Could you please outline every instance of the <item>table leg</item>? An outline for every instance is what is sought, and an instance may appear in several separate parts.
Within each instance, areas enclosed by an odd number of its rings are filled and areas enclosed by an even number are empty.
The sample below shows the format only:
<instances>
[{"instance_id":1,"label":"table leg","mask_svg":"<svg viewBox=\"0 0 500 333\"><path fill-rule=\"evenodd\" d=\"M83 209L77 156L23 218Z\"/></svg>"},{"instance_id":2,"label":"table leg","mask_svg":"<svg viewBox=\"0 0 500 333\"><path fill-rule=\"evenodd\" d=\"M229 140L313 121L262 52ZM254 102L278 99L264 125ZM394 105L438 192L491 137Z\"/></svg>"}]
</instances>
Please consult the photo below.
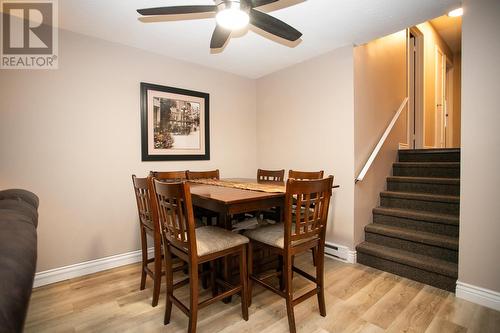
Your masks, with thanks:
<instances>
[{"instance_id":1,"label":"table leg","mask_svg":"<svg viewBox=\"0 0 500 333\"><path fill-rule=\"evenodd\" d=\"M221 212L219 215L218 221L219 227L229 230L232 230L231 217L227 212ZM231 278L230 269L230 258L227 256L223 257L222 274L224 280L229 282L230 278ZM225 304L230 303L232 298L231 297L224 298L223 301Z\"/></svg>"}]
</instances>

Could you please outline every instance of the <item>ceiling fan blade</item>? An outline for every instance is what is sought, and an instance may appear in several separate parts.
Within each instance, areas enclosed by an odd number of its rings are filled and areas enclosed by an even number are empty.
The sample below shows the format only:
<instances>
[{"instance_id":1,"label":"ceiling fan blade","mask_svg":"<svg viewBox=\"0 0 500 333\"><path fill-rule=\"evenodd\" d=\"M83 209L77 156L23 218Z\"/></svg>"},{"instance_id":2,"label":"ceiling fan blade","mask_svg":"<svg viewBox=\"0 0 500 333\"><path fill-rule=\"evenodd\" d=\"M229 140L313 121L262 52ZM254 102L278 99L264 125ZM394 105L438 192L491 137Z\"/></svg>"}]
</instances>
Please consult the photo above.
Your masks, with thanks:
<instances>
[{"instance_id":1,"label":"ceiling fan blade","mask_svg":"<svg viewBox=\"0 0 500 333\"><path fill-rule=\"evenodd\" d=\"M217 12L217 6L213 5L193 5L189 6L180 6L160 7L154 8L138 9L137 12L142 15L148 16L153 15L177 15L182 14L205 13Z\"/></svg>"},{"instance_id":2,"label":"ceiling fan blade","mask_svg":"<svg viewBox=\"0 0 500 333\"><path fill-rule=\"evenodd\" d=\"M225 29L217 25L212 35L210 46L211 49L217 49L223 47L230 36L231 32L231 30Z\"/></svg>"},{"instance_id":3,"label":"ceiling fan blade","mask_svg":"<svg viewBox=\"0 0 500 333\"><path fill-rule=\"evenodd\" d=\"M274 35L275 35L290 41L295 41L299 39L303 34L297 30L284 22L269 15L264 13L257 10L251 9L250 12L250 23L255 26Z\"/></svg>"},{"instance_id":4,"label":"ceiling fan blade","mask_svg":"<svg viewBox=\"0 0 500 333\"><path fill-rule=\"evenodd\" d=\"M265 5L279 1L280 0L248 0L249 4L250 2L251 8L253 8L263 6Z\"/></svg>"}]
</instances>

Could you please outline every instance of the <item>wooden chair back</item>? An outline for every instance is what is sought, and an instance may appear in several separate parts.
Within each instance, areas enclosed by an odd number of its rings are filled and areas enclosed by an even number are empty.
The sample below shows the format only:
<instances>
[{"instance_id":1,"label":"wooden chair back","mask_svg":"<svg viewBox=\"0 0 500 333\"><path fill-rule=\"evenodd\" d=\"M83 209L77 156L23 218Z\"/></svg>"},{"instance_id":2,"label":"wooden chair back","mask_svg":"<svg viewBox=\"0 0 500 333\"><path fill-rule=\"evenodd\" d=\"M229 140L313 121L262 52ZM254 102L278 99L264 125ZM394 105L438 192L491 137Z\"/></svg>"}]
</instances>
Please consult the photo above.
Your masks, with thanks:
<instances>
[{"instance_id":1,"label":"wooden chair back","mask_svg":"<svg viewBox=\"0 0 500 333\"><path fill-rule=\"evenodd\" d=\"M279 170L268 170L258 169L257 172L257 180L260 181L268 181L283 182L284 180L285 169Z\"/></svg>"},{"instance_id":2,"label":"wooden chair back","mask_svg":"<svg viewBox=\"0 0 500 333\"><path fill-rule=\"evenodd\" d=\"M169 182L173 181L176 182L180 182L187 179L187 171L185 170L183 171L150 171L150 176L160 180Z\"/></svg>"},{"instance_id":3,"label":"wooden chair back","mask_svg":"<svg viewBox=\"0 0 500 333\"><path fill-rule=\"evenodd\" d=\"M147 178L137 178L136 175L132 175L132 178L138 211L139 218L140 224L148 228L151 228L153 224L152 219L150 201L150 195Z\"/></svg>"},{"instance_id":4,"label":"wooden chair back","mask_svg":"<svg viewBox=\"0 0 500 333\"><path fill-rule=\"evenodd\" d=\"M297 171L293 170L289 170L288 177L293 179L300 180L315 180L322 179L324 174L323 170L315 172Z\"/></svg>"},{"instance_id":5,"label":"wooden chair back","mask_svg":"<svg viewBox=\"0 0 500 333\"><path fill-rule=\"evenodd\" d=\"M285 206L285 214L284 218L285 222L285 248L290 248L295 243L299 243L318 237L323 245L325 234L330 200L332 192L333 176L327 178L318 180L302 180L288 179L286 187Z\"/></svg>"},{"instance_id":6,"label":"wooden chair back","mask_svg":"<svg viewBox=\"0 0 500 333\"><path fill-rule=\"evenodd\" d=\"M192 257L197 255L196 248L195 226L190 189L188 183L184 182L162 182L150 176L150 182L152 189L152 209L153 217L158 219L162 235L165 241Z\"/></svg>"},{"instance_id":7,"label":"wooden chair back","mask_svg":"<svg viewBox=\"0 0 500 333\"><path fill-rule=\"evenodd\" d=\"M187 180L204 179L214 179L219 180L220 178L220 174L218 169L210 171L187 171Z\"/></svg>"}]
</instances>

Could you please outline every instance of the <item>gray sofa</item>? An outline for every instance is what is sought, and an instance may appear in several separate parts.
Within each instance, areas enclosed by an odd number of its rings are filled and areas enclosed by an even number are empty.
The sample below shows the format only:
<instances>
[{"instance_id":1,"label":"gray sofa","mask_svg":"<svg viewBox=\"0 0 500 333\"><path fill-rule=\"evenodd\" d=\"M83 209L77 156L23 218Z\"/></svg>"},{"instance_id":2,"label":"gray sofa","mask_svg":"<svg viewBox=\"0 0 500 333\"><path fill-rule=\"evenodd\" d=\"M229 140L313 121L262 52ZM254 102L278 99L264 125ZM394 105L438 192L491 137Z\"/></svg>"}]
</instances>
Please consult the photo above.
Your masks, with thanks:
<instances>
[{"instance_id":1,"label":"gray sofa","mask_svg":"<svg viewBox=\"0 0 500 333\"><path fill-rule=\"evenodd\" d=\"M37 252L37 235L36 230L38 219L37 209L39 201L37 196L25 190L13 189L0 191L0 332L22 332L26 316L36 268Z\"/></svg>"}]
</instances>

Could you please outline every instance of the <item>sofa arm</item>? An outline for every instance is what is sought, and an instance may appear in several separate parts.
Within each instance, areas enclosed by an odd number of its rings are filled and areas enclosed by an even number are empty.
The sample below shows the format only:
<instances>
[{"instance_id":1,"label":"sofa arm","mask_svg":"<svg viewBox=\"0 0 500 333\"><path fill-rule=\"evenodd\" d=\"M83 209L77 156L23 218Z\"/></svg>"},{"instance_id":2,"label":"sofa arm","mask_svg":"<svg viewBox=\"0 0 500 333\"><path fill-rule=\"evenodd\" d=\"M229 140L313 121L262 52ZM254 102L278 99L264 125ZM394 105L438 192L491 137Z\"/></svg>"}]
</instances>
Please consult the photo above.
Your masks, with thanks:
<instances>
[{"instance_id":1,"label":"sofa arm","mask_svg":"<svg viewBox=\"0 0 500 333\"><path fill-rule=\"evenodd\" d=\"M37 253L37 237L36 228L38 215L35 207L30 204L34 203L38 207L38 198L30 192L22 190L0 191L0 317L0 332L22 332L24 325L33 284L36 267Z\"/></svg>"},{"instance_id":2,"label":"sofa arm","mask_svg":"<svg viewBox=\"0 0 500 333\"><path fill-rule=\"evenodd\" d=\"M10 189L6 190L0 191L0 200L9 199L21 199L35 208L38 208L39 202L39 198L33 193L26 190L20 189Z\"/></svg>"}]
</instances>

